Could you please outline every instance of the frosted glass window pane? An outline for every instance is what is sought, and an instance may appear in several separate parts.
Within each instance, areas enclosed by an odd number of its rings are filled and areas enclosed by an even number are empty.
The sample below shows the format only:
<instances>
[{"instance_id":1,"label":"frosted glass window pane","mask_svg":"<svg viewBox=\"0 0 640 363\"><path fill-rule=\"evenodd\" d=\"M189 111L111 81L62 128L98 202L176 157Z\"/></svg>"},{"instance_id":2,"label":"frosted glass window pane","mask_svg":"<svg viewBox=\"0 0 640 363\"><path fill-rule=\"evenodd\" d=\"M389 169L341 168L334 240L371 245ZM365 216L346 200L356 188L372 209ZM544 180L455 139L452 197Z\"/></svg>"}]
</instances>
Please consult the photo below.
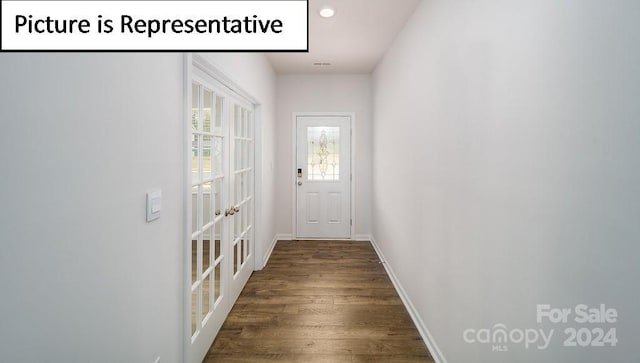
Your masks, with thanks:
<instances>
[{"instance_id":1,"label":"frosted glass window pane","mask_svg":"<svg viewBox=\"0 0 640 363\"><path fill-rule=\"evenodd\" d=\"M213 293L213 289L211 287L211 275L209 275L202 281L202 315L201 319L204 320L210 311L210 294Z\"/></svg>"},{"instance_id":2,"label":"frosted glass window pane","mask_svg":"<svg viewBox=\"0 0 640 363\"><path fill-rule=\"evenodd\" d=\"M308 147L308 180L317 181L339 181L340 145L340 131L339 127L308 127L307 133Z\"/></svg>"},{"instance_id":3,"label":"frosted glass window pane","mask_svg":"<svg viewBox=\"0 0 640 363\"><path fill-rule=\"evenodd\" d=\"M223 120L222 121L223 113L222 115L223 107L223 98L220 96L216 96L215 115L215 122L213 132L217 133L218 134L222 134Z\"/></svg>"},{"instance_id":4,"label":"frosted glass window pane","mask_svg":"<svg viewBox=\"0 0 640 363\"><path fill-rule=\"evenodd\" d=\"M199 186L193 186L192 189L192 234L195 233L200 230L199 225L198 227L199 216L200 216L202 212L198 202Z\"/></svg>"},{"instance_id":5,"label":"frosted glass window pane","mask_svg":"<svg viewBox=\"0 0 640 363\"><path fill-rule=\"evenodd\" d=\"M244 142L244 164L245 162L244 168L249 168L250 166L250 143L248 142Z\"/></svg>"},{"instance_id":6,"label":"frosted glass window pane","mask_svg":"<svg viewBox=\"0 0 640 363\"><path fill-rule=\"evenodd\" d=\"M245 109L241 109L241 118L240 131L240 135L238 136L245 137L246 137L247 133L246 132L246 125L247 113Z\"/></svg>"},{"instance_id":7,"label":"frosted glass window pane","mask_svg":"<svg viewBox=\"0 0 640 363\"><path fill-rule=\"evenodd\" d=\"M192 272L192 280L191 278L192 286L197 280L197 240L192 240L191 244L192 258L192 262L191 266Z\"/></svg>"},{"instance_id":8,"label":"frosted glass window pane","mask_svg":"<svg viewBox=\"0 0 640 363\"><path fill-rule=\"evenodd\" d=\"M236 181L235 192L236 196L235 203L233 204L237 205L242 201L242 197L243 173L241 173L236 175Z\"/></svg>"},{"instance_id":9,"label":"frosted glass window pane","mask_svg":"<svg viewBox=\"0 0 640 363\"><path fill-rule=\"evenodd\" d=\"M242 137L241 132L242 114L242 110L240 106L236 105L234 111L234 135L237 137Z\"/></svg>"},{"instance_id":10,"label":"frosted glass window pane","mask_svg":"<svg viewBox=\"0 0 640 363\"><path fill-rule=\"evenodd\" d=\"M199 86L197 83L193 83L192 86L192 130L196 131L198 130L199 110Z\"/></svg>"},{"instance_id":11,"label":"frosted glass window pane","mask_svg":"<svg viewBox=\"0 0 640 363\"><path fill-rule=\"evenodd\" d=\"M192 292L192 318L191 331L192 337L197 332L197 328L196 321L198 319L196 315L197 313L198 290L199 289L197 289Z\"/></svg>"},{"instance_id":12,"label":"frosted glass window pane","mask_svg":"<svg viewBox=\"0 0 640 363\"><path fill-rule=\"evenodd\" d=\"M245 263L245 244L245 240L243 239L239 242L240 244L240 260L241 265Z\"/></svg>"},{"instance_id":13,"label":"frosted glass window pane","mask_svg":"<svg viewBox=\"0 0 640 363\"><path fill-rule=\"evenodd\" d=\"M235 258L235 271L236 273L239 272L241 267L240 254L241 244L239 239L238 242L234 247L235 253L234 260Z\"/></svg>"},{"instance_id":14,"label":"frosted glass window pane","mask_svg":"<svg viewBox=\"0 0 640 363\"><path fill-rule=\"evenodd\" d=\"M212 122L213 100L213 92L205 88L204 90L203 105L203 118L202 131L207 132L212 132Z\"/></svg>"},{"instance_id":15,"label":"frosted glass window pane","mask_svg":"<svg viewBox=\"0 0 640 363\"><path fill-rule=\"evenodd\" d=\"M241 150L242 146L242 141L240 140L235 140L235 161L234 170L239 170L242 168L241 163L242 154Z\"/></svg>"},{"instance_id":16,"label":"frosted glass window pane","mask_svg":"<svg viewBox=\"0 0 640 363\"><path fill-rule=\"evenodd\" d=\"M211 252L212 228L209 228L203 232L203 241L202 264L202 272L206 271L211 265Z\"/></svg>"},{"instance_id":17,"label":"frosted glass window pane","mask_svg":"<svg viewBox=\"0 0 640 363\"><path fill-rule=\"evenodd\" d=\"M214 270L214 279L215 283L214 294L214 299L216 302L219 298L221 294L221 288L220 290L221 284L220 285L221 277L221 264L217 264Z\"/></svg>"},{"instance_id":18,"label":"frosted glass window pane","mask_svg":"<svg viewBox=\"0 0 640 363\"><path fill-rule=\"evenodd\" d=\"M213 167L212 165L213 171L213 175L218 176L223 174L223 150L224 142L223 138L219 137L213 137L213 148L212 150L213 154L212 159Z\"/></svg>"},{"instance_id":19,"label":"frosted glass window pane","mask_svg":"<svg viewBox=\"0 0 640 363\"><path fill-rule=\"evenodd\" d=\"M220 241L221 235L220 237L221 229L221 222L217 222L219 223L214 224L212 231L213 250L213 253L212 260L214 264L220 256L221 252L220 247Z\"/></svg>"},{"instance_id":20,"label":"frosted glass window pane","mask_svg":"<svg viewBox=\"0 0 640 363\"><path fill-rule=\"evenodd\" d=\"M207 225L208 223L212 222L215 217L213 211L214 205L212 189L214 184L212 183L206 183L202 185L203 191L203 226Z\"/></svg>"},{"instance_id":21,"label":"frosted glass window pane","mask_svg":"<svg viewBox=\"0 0 640 363\"><path fill-rule=\"evenodd\" d=\"M207 135L204 135L202 141L202 170L203 174L202 175L202 179L211 178L212 174L212 156L213 152L212 137Z\"/></svg>"},{"instance_id":22,"label":"frosted glass window pane","mask_svg":"<svg viewBox=\"0 0 640 363\"><path fill-rule=\"evenodd\" d=\"M200 180L199 169L199 156L200 136L194 133L191 137L191 147L192 145L191 154L191 158L192 180L194 182Z\"/></svg>"},{"instance_id":23,"label":"frosted glass window pane","mask_svg":"<svg viewBox=\"0 0 640 363\"><path fill-rule=\"evenodd\" d=\"M223 206L222 208L221 199L222 185L223 179L219 179L215 181L214 182L213 198L212 199L214 203L214 218L215 218L222 214Z\"/></svg>"}]
</instances>

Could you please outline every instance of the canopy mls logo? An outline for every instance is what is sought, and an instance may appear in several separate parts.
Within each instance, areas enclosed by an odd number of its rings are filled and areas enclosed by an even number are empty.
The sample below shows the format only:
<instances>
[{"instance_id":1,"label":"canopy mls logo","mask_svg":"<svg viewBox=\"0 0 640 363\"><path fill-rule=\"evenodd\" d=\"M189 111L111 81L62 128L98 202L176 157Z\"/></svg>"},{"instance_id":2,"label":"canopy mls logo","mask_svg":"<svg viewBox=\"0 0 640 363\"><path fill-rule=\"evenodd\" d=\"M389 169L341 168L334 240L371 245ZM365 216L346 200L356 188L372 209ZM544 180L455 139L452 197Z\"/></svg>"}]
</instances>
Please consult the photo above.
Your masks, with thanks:
<instances>
[{"instance_id":1,"label":"canopy mls logo","mask_svg":"<svg viewBox=\"0 0 640 363\"><path fill-rule=\"evenodd\" d=\"M472 329L466 329L463 333L463 340L470 344L488 344L493 352L508 352L511 345L521 345L526 349L535 348L539 350L547 349L555 336L560 336L564 347L615 347L618 343L616 328L609 326L616 323L618 318L618 313L616 309L607 307L604 303L596 307L591 307L585 304L579 304L574 307L555 308L547 304L539 304L536 308L536 321L539 325L543 323L552 324L578 324L579 326L567 326L557 335L555 329L528 328L524 329L508 329L506 325L501 323L495 324L492 328Z\"/></svg>"},{"instance_id":2,"label":"canopy mls logo","mask_svg":"<svg viewBox=\"0 0 640 363\"><path fill-rule=\"evenodd\" d=\"M40 1L1 0L2 26L0 35L0 50L5 51L233 51L308 52L308 0L210 1L189 1L166 0L148 1L88 0Z\"/></svg>"},{"instance_id":3,"label":"canopy mls logo","mask_svg":"<svg viewBox=\"0 0 640 363\"><path fill-rule=\"evenodd\" d=\"M522 344L527 350L531 347L535 347L540 350L547 349L550 343L554 333L553 329L547 332L542 329L513 329L509 330L505 324L496 324L490 329L468 329L464 331L463 336L464 341L471 344L475 343L486 344L490 344L493 351L500 352L504 352L508 351L508 344Z\"/></svg>"}]
</instances>

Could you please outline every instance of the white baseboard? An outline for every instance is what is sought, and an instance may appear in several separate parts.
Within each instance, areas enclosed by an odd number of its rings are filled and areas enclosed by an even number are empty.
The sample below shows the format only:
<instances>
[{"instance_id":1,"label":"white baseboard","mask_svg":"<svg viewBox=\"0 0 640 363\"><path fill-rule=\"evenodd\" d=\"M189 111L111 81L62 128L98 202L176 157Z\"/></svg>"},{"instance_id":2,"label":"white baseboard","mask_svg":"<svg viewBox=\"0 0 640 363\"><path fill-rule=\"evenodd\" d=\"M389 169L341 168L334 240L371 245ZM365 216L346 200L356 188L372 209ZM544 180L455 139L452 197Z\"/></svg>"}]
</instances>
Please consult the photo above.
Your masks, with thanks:
<instances>
[{"instance_id":1,"label":"white baseboard","mask_svg":"<svg viewBox=\"0 0 640 363\"><path fill-rule=\"evenodd\" d=\"M282 240L289 241L294 240L292 234L277 234L276 237L277 240Z\"/></svg>"},{"instance_id":2,"label":"white baseboard","mask_svg":"<svg viewBox=\"0 0 640 363\"><path fill-rule=\"evenodd\" d=\"M370 234L362 234L360 235L354 235L356 236L350 240L361 241L371 241L372 237ZM282 240L286 241L295 240L295 238L290 234L280 234L276 235L277 240ZM327 240L327 238L305 238L305 240ZM337 239L340 240L344 240L342 239Z\"/></svg>"},{"instance_id":3,"label":"white baseboard","mask_svg":"<svg viewBox=\"0 0 640 363\"><path fill-rule=\"evenodd\" d=\"M264 256L263 263L261 269L262 269L266 266L271 255L273 251L278 240L278 236L276 234L271 242L269 247L267 251Z\"/></svg>"},{"instance_id":4,"label":"white baseboard","mask_svg":"<svg viewBox=\"0 0 640 363\"><path fill-rule=\"evenodd\" d=\"M369 234L364 234L360 235L355 235L354 240L357 241L370 241L372 240L372 236Z\"/></svg>"},{"instance_id":5,"label":"white baseboard","mask_svg":"<svg viewBox=\"0 0 640 363\"><path fill-rule=\"evenodd\" d=\"M436 363L447 363L447 362L432 336L426 327L422 319L393 271L392 267L390 266L376 242L374 237L370 235L370 241L378 256L383 263L384 267L396 290L404 304L419 332L422 338L426 344L433 358Z\"/></svg>"},{"instance_id":6,"label":"white baseboard","mask_svg":"<svg viewBox=\"0 0 640 363\"><path fill-rule=\"evenodd\" d=\"M264 256L263 263L261 269L263 269L267 264L274 249L278 240L292 240L292 236L289 234L276 234L271 242L269 247L267 251Z\"/></svg>"}]
</instances>

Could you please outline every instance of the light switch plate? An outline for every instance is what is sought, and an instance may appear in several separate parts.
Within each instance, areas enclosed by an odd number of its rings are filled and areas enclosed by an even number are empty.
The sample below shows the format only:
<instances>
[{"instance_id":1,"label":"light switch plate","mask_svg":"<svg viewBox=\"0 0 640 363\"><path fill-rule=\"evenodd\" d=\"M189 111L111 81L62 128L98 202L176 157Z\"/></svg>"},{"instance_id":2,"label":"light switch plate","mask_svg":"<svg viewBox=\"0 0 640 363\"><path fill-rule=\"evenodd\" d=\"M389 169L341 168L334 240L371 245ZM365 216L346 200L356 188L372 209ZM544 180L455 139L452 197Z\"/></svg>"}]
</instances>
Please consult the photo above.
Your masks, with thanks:
<instances>
[{"instance_id":1,"label":"light switch plate","mask_svg":"<svg viewBox=\"0 0 640 363\"><path fill-rule=\"evenodd\" d=\"M158 189L147 192L147 222L150 222L159 218L161 213L162 205L162 193L160 189Z\"/></svg>"}]
</instances>

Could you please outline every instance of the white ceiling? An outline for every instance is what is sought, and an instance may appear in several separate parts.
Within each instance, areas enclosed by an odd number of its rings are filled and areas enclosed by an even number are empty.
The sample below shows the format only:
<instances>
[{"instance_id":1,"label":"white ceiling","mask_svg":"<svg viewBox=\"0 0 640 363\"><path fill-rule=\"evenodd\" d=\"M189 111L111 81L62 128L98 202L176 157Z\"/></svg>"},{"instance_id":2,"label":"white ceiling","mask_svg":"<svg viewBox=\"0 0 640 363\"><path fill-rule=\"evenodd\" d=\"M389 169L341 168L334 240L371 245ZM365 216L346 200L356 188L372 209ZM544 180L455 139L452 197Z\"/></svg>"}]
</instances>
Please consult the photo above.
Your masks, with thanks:
<instances>
[{"instance_id":1,"label":"white ceiling","mask_svg":"<svg viewBox=\"0 0 640 363\"><path fill-rule=\"evenodd\" d=\"M309 0L309 53L271 53L267 55L275 69L279 73L371 73L390 45L397 34L402 28L421 0ZM329 19L321 18L318 14L319 9L327 5L335 9L336 13L334 17ZM331 63L331 66L313 66L314 62Z\"/></svg>"}]
</instances>

